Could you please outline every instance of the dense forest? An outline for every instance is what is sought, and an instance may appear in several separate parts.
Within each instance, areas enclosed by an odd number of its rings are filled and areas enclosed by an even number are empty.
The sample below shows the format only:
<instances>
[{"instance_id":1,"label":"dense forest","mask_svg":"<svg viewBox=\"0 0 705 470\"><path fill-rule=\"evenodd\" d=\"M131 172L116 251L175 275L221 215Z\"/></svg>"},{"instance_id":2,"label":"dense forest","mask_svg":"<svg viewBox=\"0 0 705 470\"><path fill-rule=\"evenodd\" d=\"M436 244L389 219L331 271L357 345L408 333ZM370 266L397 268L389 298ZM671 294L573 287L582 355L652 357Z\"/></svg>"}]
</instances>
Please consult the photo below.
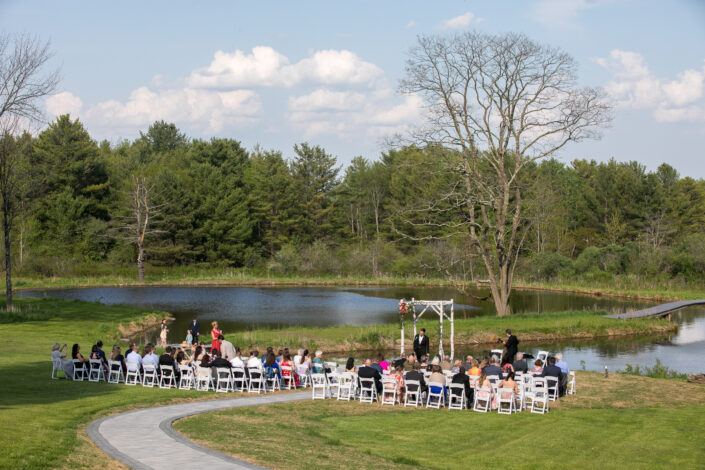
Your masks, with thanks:
<instances>
[{"instance_id":1,"label":"dense forest","mask_svg":"<svg viewBox=\"0 0 705 470\"><path fill-rule=\"evenodd\" d=\"M476 280L485 278L484 268L461 229L463 214L452 207L432 213L414 210L434 199L442 209L444 189L455 183L443 172L433 170L439 149L403 148L390 150L372 158L357 157L345 168L323 148L303 142L285 151L243 147L237 140L221 138L207 140L189 139L172 124L157 121L136 139L112 144L93 140L80 121L64 114L36 136L5 137L2 148L21 153L26 169L13 197L16 207L12 244L13 266L19 276L70 276L112 267L135 266L139 258L148 272L151 267L189 266L242 268L264 275L418 276ZM577 159L568 164L548 158L526 170L521 183L526 207L523 223L526 239L516 275L527 281L545 281L557 278L608 281L616 275L692 280L705 275L705 181L683 176L665 162L653 173L637 162L599 162Z\"/></svg>"}]
</instances>

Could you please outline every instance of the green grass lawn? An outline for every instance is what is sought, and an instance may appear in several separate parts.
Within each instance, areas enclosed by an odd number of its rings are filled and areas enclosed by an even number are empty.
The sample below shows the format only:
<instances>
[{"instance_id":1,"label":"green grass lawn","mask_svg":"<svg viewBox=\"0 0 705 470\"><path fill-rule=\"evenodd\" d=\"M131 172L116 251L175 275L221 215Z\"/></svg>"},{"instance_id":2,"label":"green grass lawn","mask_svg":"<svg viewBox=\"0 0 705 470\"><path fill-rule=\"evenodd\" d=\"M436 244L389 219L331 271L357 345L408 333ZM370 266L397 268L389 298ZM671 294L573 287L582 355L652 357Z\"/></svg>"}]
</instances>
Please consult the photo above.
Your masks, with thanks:
<instances>
[{"instance_id":1,"label":"green grass lawn","mask_svg":"<svg viewBox=\"0 0 705 470\"><path fill-rule=\"evenodd\" d=\"M320 469L366 467L389 468L411 466L440 469L505 467L537 469L554 468L702 468L705 457L705 440L701 434L705 421L705 387L676 381L612 374L608 380L596 373L578 372L578 395L566 397L546 415L523 413L510 416L459 411L393 408L367 404L338 402L333 400L295 403L208 413L175 422L176 429L201 444L252 462L274 468L303 469L314 467Z\"/></svg>"}]
</instances>

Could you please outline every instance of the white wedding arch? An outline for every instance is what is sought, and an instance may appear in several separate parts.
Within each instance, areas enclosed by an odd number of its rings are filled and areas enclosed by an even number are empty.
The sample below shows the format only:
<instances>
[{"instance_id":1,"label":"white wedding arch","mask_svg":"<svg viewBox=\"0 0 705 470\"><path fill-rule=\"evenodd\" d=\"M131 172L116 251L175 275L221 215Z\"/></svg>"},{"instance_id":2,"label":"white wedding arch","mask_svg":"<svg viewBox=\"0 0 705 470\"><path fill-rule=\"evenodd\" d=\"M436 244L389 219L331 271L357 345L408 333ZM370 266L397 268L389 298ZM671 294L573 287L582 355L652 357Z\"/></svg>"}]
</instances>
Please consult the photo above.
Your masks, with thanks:
<instances>
[{"instance_id":1,"label":"white wedding arch","mask_svg":"<svg viewBox=\"0 0 705 470\"><path fill-rule=\"evenodd\" d=\"M404 316L401 312L404 305L408 306L408 312L413 316L413 338L417 333L417 321L425 313L430 310L436 313L439 317L439 354L443 359L443 325L444 319L450 320L450 357L454 358L454 303L453 299L447 300L417 300L413 298L408 301L404 299L399 300L399 306L401 321L401 353L405 353L404 336ZM417 307L421 309L420 313L417 313Z\"/></svg>"}]
</instances>

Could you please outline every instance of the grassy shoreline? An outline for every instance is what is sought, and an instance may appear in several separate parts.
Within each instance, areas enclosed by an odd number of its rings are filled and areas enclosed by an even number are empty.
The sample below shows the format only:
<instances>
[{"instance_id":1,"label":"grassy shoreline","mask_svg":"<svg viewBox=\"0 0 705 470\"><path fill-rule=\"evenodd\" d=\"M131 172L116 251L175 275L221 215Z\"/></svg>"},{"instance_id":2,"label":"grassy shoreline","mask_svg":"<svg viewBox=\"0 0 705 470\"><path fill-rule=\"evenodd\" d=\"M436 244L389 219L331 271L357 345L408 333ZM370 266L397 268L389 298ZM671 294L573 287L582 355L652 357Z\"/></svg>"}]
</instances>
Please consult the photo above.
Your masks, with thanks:
<instances>
[{"instance_id":1,"label":"grassy shoreline","mask_svg":"<svg viewBox=\"0 0 705 470\"><path fill-rule=\"evenodd\" d=\"M439 287L487 288L487 284L455 281L445 279L402 277L378 277L374 278L342 276L260 276L237 269L209 270L188 269L184 270L172 268L149 271L144 281L137 281L133 275L125 272L118 274L69 277L15 277L15 287L17 292L46 289L146 286L263 286L267 287L292 286L406 286ZM670 281L642 281L630 279L616 278L614 282L607 284L580 283L576 281L559 281L548 283L517 281L514 287L520 290L535 290L656 301L691 300L705 297L705 289L695 289Z\"/></svg>"}]
</instances>

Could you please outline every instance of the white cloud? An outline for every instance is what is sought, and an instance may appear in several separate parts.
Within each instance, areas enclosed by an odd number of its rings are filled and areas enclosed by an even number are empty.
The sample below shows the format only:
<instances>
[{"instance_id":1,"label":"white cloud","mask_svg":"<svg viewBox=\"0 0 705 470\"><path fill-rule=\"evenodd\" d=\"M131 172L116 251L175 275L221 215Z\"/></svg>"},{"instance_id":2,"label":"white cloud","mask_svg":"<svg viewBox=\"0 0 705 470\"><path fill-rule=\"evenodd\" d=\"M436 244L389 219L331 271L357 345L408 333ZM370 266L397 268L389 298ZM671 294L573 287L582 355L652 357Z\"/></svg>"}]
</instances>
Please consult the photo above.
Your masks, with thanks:
<instances>
[{"instance_id":1,"label":"white cloud","mask_svg":"<svg viewBox=\"0 0 705 470\"><path fill-rule=\"evenodd\" d=\"M347 85L373 85L375 81L384 74L375 64L361 60L355 53L345 50L324 50L318 51L292 65L287 57L268 46L259 46L252 49L252 54L247 54L240 50L230 53L220 51L216 52L210 66L194 70L187 81L191 86L200 88L267 87L291 87L303 84Z\"/></svg>"},{"instance_id":2,"label":"white cloud","mask_svg":"<svg viewBox=\"0 0 705 470\"><path fill-rule=\"evenodd\" d=\"M410 20L405 27L407 29L413 29L416 25L415 21L414 20Z\"/></svg>"},{"instance_id":3,"label":"white cloud","mask_svg":"<svg viewBox=\"0 0 705 470\"><path fill-rule=\"evenodd\" d=\"M705 63L700 70L689 69L679 73L677 80L666 80L655 76L649 69L644 58L640 54L631 51L613 50L608 58L599 58L594 61L614 74L614 79L605 86L606 91L614 98L619 106L635 109L652 110L654 118L660 122L705 121L705 100L702 99L705 94Z\"/></svg>"},{"instance_id":4,"label":"white cloud","mask_svg":"<svg viewBox=\"0 0 705 470\"><path fill-rule=\"evenodd\" d=\"M450 19L444 22L442 26L443 29L460 29L465 28L474 22L479 23L485 21L484 18L477 18L474 14L470 12L466 12L466 13Z\"/></svg>"},{"instance_id":5,"label":"white cloud","mask_svg":"<svg viewBox=\"0 0 705 470\"><path fill-rule=\"evenodd\" d=\"M188 124L205 132L217 132L226 127L254 120L263 110L258 94L250 90L240 90L221 92L188 88L154 91L146 87L140 87L132 92L125 104L115 100L102 101L86 111L86 121L100 127L141 128L161 119L182 124Z\"/></svg>"},{"instance_id":6,"label":"white cloud","mask_svg":"<svg viewBox=\"0 0 705 470\"><path fill-rule=\"evenodd\" d=\"M322 135L332 134L340 138L351 138L362 135L381 137L400 132L420 123L423 102L417 95L397 96L388 88L381 89L364 92L337 91L326 89L319 89L306 95L290 97L288 103L289 111L288 118L292 125L303 132L306 139Z\"/></svg>"},{"instance_id":7,"label":"white cloud","mask_svg":"<svg viewBox=\"0 0 705 470\"><path fill-rule=\"evenodd\" d=\"M80 114L83 104L81 98L69 92L65 91L53 95L46 99L46 108L48 113L54 116L58 116L64 114L69 114L75 117Z\"/></svg>"}]
</instances>

